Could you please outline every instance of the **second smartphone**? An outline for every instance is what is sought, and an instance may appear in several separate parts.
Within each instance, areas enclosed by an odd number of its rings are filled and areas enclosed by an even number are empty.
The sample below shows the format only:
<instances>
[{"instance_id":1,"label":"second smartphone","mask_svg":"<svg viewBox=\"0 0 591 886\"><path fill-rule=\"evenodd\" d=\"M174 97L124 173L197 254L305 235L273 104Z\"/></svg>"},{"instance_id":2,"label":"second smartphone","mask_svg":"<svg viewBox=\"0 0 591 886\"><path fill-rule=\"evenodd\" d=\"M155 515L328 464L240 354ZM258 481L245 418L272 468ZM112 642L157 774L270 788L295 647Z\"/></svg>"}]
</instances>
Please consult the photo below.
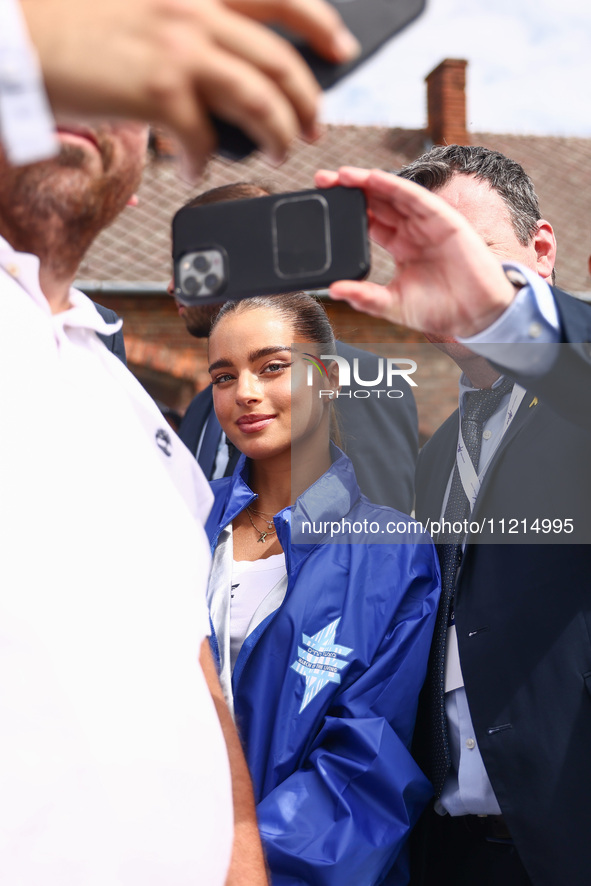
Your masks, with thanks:
<instances>
[{"instance_id":1,"label":"second smartphone","mask_svg":"<svg viewBox=\"0 0 591 886\"><path fill-rule=\"evenodd\" d=\"M218 203L179 210L173 220L173 256L176 300L186 305L220 303L226 300L298 290L322 289L338 279L362 279L370 270L370 259L365 198L361 189L335 187Z\"/></svg>"}]
</instances>

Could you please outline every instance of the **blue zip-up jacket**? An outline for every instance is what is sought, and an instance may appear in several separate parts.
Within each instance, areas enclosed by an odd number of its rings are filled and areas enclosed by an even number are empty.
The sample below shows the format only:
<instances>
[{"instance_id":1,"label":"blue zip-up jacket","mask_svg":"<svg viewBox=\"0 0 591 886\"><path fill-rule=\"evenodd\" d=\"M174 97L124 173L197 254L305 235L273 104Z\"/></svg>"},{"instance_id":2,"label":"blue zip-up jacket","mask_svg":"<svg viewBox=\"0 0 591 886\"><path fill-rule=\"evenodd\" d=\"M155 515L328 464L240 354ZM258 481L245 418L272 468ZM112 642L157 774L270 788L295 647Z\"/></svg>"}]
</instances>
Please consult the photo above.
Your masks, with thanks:
<instances>
[{"instance_id":1,"label":"blue zip-up jacket","mask_svg":"<svg viewBox=\"0 0 591 886\"><path fill-rule=\"evenodd\" d=\"M359 491L350 459L338 451L335 463L295 503L275 516L275 527L286 558L287 581L271 592L240 651L231 680L234 708L254 786L259 824L274 885L370 886L385 882L400 885L407 882L406 851L400 852L411 829L433 791L409 752L419 693L424 680L440 590L439 567L430 537L416 533L412 519L391 509L371 504ZM232 477L212 482L216 499L206 528L214 551L210 603L214 631L214 653L222 651L222 675L227 670L232 539L227 547L229 523L256 497L247 484L248 464L242 457ZM325 522L346 520L343 534L332 539L323 531ZM310 535L307 521L318 530L307 542L293 543ZM366 534L357 533L366 519ZM394 522L396 535L386 530Z\"/></svg>"}]
</instances>

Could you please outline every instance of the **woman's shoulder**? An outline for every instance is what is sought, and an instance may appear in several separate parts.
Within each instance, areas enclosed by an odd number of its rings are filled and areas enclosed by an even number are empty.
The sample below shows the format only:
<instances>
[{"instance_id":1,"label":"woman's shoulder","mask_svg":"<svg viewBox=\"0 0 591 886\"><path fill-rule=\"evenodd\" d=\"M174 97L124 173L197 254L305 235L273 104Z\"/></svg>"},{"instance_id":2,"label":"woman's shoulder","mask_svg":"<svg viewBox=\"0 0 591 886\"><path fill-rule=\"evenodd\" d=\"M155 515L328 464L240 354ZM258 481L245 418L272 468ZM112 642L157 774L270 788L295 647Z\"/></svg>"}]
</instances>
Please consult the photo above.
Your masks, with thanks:
<instances>
[{"instance_id":1,"label":"woman's shoulder","mask_svg":"<svg viewBox=\"0 0 591 886\"><path fill-rule=\"evenodd\" d=\"M365 494L360 492L359 498L354 507L360 511L373 514L378 519L383 521L388 520L392 520L401 521L409 523L414 520L410 515L390 506L373 502Z\"/></svg>"},{"instance_id":2,"label":"woman's shoulder","mask_svg":"<svg viewBox=\"0 0 591 886\"><path fill-rule=\"evenodd\" d=\"M361 494L352 508L341 522L343 530L347 535L355 558L368 558L376 567L381 563L388 569L397 568L414 571L428 576L435 580L439 581L439 572L438 559L432 538L419 521L409 515L391 507L371 502L365 495Z\"/></svg>"},{"instance_id":3,"label":"woman's shoulder","mask_svg":"<svg viewBox=\"0 0 591 886\"><path fill-rule=\"evenodd\" d=\"M314 542L308 550L306 567L302 573L302 578L311 585L322 580L325 599L331 599L331 594L354 607L369 595L372 601L368 617L387 620L411 612L432 612L436 606L440 588L440 573L437 556L432 540L419 523L407 515L394 509L374 504L363 496L345 516L322 525L312 524L315 535Z\"/></svg>"}]
</instances>

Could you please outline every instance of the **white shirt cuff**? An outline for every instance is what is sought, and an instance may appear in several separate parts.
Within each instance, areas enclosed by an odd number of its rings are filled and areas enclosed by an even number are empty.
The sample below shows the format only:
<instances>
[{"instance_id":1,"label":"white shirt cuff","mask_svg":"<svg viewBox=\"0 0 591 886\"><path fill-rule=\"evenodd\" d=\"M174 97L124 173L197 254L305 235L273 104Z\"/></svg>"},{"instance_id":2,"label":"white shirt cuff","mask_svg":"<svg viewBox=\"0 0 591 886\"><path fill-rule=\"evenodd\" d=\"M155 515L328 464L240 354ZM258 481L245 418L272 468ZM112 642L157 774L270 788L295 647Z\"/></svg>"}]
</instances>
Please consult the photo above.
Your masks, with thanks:
<instances>
[{"instance_id":1,"label":"white shirt cuff","mask_svg":"<svg viewBox=\"0 0 591 886\"><path fill-rule=\"evenodd\" d=\"M54 121L45 91L39 62L35 51L28 36L25 20L17 0L1 0L0 5L0 131L2 143L9 162L17 165L34 162L53 156L57 150L57 141L54 134Z\"/></svg>"},{"instance_id":2,"label":"white shirt cuff","mask_svg":"<svg viewBox=\"0 0 591 886\"><path fill-rule=\"evenodd\" d=\"M557 346L560 340L560 324L557 309L551 289L547 282L529 268L515 262L503 262L503 268L521 271L528 283L520 290L511 304L495 322L476 336L457 339L478 354L489 359L510 371L525 373L529 375L540 375L549 370L557 356Z\"/></svg>"}]
</instances>

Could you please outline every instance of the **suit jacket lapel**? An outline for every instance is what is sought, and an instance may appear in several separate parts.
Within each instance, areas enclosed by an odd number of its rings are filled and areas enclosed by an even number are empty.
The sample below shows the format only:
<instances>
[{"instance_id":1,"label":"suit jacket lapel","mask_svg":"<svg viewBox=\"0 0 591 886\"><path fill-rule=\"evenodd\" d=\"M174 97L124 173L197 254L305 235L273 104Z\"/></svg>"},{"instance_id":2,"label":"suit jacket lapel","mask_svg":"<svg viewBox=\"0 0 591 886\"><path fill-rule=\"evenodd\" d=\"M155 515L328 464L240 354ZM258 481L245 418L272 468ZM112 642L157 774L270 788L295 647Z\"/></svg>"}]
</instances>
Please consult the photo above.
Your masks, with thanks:
<instances>
[{"instance_id":1,"label":"suit jacket lapel","mask_svg":"<svg viewBox=\"0 0 591 886\"><path fill-rule=\"evenodd\" d=\"M426 444L427 448L419 458L417 473L417 517L422 520L429 518L437 521L441 515L442 504L451 472L454 466L458 435L459 410L456 410L435 433L433 440Z\"/></svg>"},{"instance_id":2,"label":"suit jacket lapel","mask_svg":"<svg viewBox=\"0 0 591 886\"><path fill-rule=\"evenodd\" d=\"M499 444L488 466L482 481L480 490L474 511L475 518L478 516L480 503L485 500L486 491L490 483L494 482L494 477L499 460L503 457L504 452L518 434L521 433L526 426L531 420L537 407L532 405L534 401L534 394L526 390L523 398L512 421Z\"/></svg>"},{"instance_id":3,"label":"suit jacket lapel","mask_svg":"<svg viewBox=\"0 0 591 886\"><path fill-rule=\"evenodd\" d=\"M195 397L189 406L181 424L179 431L179 435L181 439L195 456L202 430L207 419L213 408L213 399L212 386L210 385Z\"/></svg>"}]
</instances>

